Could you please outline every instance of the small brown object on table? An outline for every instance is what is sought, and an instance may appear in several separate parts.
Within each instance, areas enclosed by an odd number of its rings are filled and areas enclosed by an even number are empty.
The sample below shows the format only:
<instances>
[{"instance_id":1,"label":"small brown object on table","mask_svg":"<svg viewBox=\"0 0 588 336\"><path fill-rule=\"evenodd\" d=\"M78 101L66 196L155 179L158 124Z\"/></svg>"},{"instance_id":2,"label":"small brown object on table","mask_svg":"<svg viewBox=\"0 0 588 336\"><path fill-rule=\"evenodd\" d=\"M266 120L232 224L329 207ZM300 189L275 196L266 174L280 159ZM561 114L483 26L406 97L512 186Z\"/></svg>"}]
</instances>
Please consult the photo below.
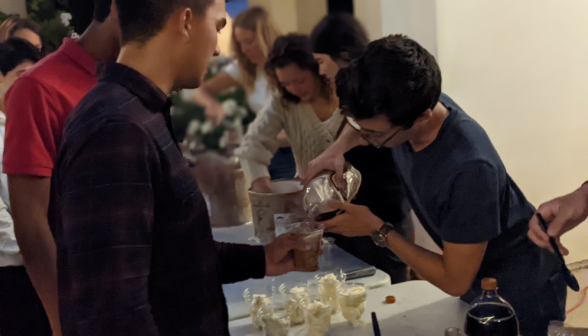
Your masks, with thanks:
<instances>
[{"instance_id":1,"label":"small brown object on table","mask_svg":"<svg viewBox=\"0 0 588 336\"><path fill-rule=\"evenodd\" d=\"M387 296L385 302L388 304L393 304L397 301L396 300L395 296Z\"/></svg>"}]
</instances>

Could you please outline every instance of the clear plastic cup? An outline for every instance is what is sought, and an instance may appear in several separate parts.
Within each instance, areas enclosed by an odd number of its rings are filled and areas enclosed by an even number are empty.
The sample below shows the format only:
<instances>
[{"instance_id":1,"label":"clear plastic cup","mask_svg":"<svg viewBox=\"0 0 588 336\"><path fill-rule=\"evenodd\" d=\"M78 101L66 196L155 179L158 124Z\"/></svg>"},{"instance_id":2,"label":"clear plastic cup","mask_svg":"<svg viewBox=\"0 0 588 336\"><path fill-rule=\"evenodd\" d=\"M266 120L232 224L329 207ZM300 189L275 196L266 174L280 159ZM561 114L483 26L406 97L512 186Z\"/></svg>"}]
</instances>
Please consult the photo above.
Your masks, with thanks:
<instances>
[{"instance_id":1,"label":"clear plastic cup","mask_svg":"<svg viewBox=\"0 0 588 336\"><path fill-rule=\"evenodd\" d=\"M331 237L324 237L322 243L322 254L321 254L319 263L321 268L331 267L333 262L332 251L335 245L335 238Z\"/></svg>"},{"instance_id":2,"label":"clear plastic cup","mask_svg":"<svg viewBox=\"0 0 588 336\"><path fill-rule=\"evenodd\" d=\"M324 301L321 296L311 296L307 299L302 300L302 303L305 315L305 325L307 329L307 335L320 336L326 335L330 328L331 324L331 300Z\"/></svg>"},{"instance_id":3,"label":"clear plastic cup","mask_svg":"<svg viewBox=\"0 0 588 336\"><path fill-rule=\"evenodd\" d=\"M247 305L249 306L250 314L252 321L252 323L256 328L261 329L261 323L258 312L262 308L270 306L273 304L274 294L275 291L273 287L269 285L253 285L243 291L243 296Z\"/></svg>"},{"instance_id":4,"label":"clear plastic cup","mask_svg":"<svg viewBox=\"0 0 588 336\"><path fill-rule=\"evenodd\" d=\"M321 251L321 244L324 228L323 224L312 222L304 222L300 223L292 224L285 227L288 233L304 240L312 248L308 251L293 250L294 264L298 270L306 272L315 272L319 270L319 259Z\"/></svg>"},{"instance_id":5,"label":"clear plastic cup","mask_svg":"<svg viewBox=\"0 0 588 336\"><path fill-rule=\"evenodd\" d=\"M346 278L345 274L342 269L338 269L333 272L324 272L320 273L315 276L315 281L317 285L318 294L322 297L324 301L331 300L332 302L332 314L336 314L340 312L340 307L339 300L338 291L341 285L345 283Z\"/></svg>"},{"instance_id":6,"label":"clear plastic cup","mask_svg":"<svg viewBox=\"0 0 588 336\"><path fill-rule=\"evenodd\" d=\"M285 283L279 286L278 292L283 294L287 296L287 300L286 307L292 311L291 318L291 325L293 326L303 324L305 320L304 317L304 313L302 305L302 300L309 298L309 292L307 283L299 282L294 282L290 283Z\"/></svg>"},{"instance_id":7,"label":"clear plastic cup","mask_svg":"<svg viewBox=\"0 0 588 336\"><path fill-rule=\"evenodd\" d=\"M340 307L343 317L352 325L356 327L363 326L362 318L365 312L368 292L368 288L364 285L360 283L345 283L340 286L338 290Z\"/></svg>"},{"instance_id":8,"label":"clear plastic cup","mask_svg":"<svg viewBox=\"0 0 588 336\"><path fill-rule=\"evenodd\" d=\"M288 336L290 328L291 322L291 311L287 309L280 305L271 304L262 307L258 310L257 315L261 325L263 332L264 336Z\"/></svg>"}]
</instances>

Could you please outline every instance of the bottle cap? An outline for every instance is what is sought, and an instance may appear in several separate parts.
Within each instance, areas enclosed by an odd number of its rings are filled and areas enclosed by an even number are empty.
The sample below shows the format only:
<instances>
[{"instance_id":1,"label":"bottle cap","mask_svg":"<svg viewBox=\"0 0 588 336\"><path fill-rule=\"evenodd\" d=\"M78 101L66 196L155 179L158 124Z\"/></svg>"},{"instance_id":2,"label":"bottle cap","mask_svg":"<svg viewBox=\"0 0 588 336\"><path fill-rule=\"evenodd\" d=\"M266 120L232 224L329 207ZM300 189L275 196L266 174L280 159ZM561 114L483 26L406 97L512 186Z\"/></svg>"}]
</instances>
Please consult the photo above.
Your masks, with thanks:
<instances>
[{"instance_id":1,"label":"bottle cap","mask_svg":"<svg viewBox=\"0 0 588 336\"><path fill-rule=\"evenodd\" d=\"M488 291L493 291L497 290L497 280L493 278L484 278L483 280L482 278L481 285L482 289Z\"/></svg>"}]
</instances>

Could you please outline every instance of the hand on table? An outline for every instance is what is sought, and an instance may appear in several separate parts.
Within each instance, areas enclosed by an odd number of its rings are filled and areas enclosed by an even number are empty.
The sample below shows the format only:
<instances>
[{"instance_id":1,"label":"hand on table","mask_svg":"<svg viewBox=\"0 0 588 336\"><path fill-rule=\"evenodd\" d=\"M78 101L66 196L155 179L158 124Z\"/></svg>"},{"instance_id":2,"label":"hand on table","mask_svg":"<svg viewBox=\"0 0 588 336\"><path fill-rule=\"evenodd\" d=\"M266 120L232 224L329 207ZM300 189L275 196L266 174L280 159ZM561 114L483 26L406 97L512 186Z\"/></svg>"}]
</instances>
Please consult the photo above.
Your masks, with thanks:
<instances>
[{"instance_id":1,"label":"hand on table","mask_svg":"<svg viewBox=\"0 0 588 336\"><path fill-rule=\"evenodd\" d=\"M379 230L384 225L384 221L373 214L368 207L357 205L344 203L336 201L332 201L328 203L332 209L345 211L345 213L337 216L330 220L323 222L325 227L325 231L343 235L347 237L351 237L370 236L375 231Z\"/></svg>"},{"instance_id":2,"label":"hand on table","mask_svg":"<svg viewBox=\"0 0 588 336\"><path fill-rule=\"evenodd\" d=\"M549 249L550 251L554 252L549 242L549 237L554 237L563 255L568 255L569 251L565 247L561 245L559 237L574 228L588 218L588 185L585 185L574 192L542 204L537 210L549 224L547 233L542 229L535 215L530 222L528 235L531 240L540 247Z\"/></svg>"},{"instance_id":3,"label":"hand on table","mask_svg":"<svg viewBox=\"0 0 588 336\"><path fill-rule=\"evenodd\" d=\"M289 234L285 234L278 237L271 243L264 247L266 263L266 276L279 276L296 270L293 257L293 250L308 251L311 247L301 239L296 238L294 235Z\"/></svg>"}]
</instances>

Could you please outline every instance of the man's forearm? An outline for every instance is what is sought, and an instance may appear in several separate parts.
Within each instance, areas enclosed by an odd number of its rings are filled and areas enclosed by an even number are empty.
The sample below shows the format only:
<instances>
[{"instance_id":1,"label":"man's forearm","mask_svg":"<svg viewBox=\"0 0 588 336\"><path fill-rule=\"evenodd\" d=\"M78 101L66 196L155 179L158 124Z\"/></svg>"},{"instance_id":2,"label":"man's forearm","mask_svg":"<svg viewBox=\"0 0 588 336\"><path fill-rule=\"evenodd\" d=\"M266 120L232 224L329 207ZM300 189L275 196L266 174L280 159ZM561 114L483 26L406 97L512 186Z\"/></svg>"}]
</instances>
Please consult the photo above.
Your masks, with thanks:
<instances>
[{"instance_id":1,"label":"man's forearm","mask_svg":"<svg viewBox=\"0 0 588 336\"><path fill-rule=\"evenodd\" d=\"M260 279L264 277L266 273L266 269L265 252L263 247L238 244L215 242L216 250L218 254L220 277L222 283L227 284L234 283L252 278L256 279Z\"/></svg>"},{"instance_id":2,"label":"man's forearm","mask_svg":"<svg viewBox=\"0 0 588 336\"><path fill-rule=\"evenodd\" d=\"M443 257L412 243L407 242L402 236L392 231L388 236L388 246L398 257L414 270L423 278L445 291L447 291L442 287L447 287L444 280L445 276L445 270L443 264Z\"/></svg>"},{"instance_id":3,"label":"man's forearm","mask_svg":"<svg viewBox=\"0 0 588 336\"><path fill-rule=\"evenodd\" d=\"M395 232L391 232L388 236L388 246L398 257L419 274L420 276L448 294L454 296L463 296L471 286L471 281L449 273L446 268L443 256L432 252L417 245L406 241L402 236Z\"/></svg>"},{"instance_id":4,"label":"man's forearm","mask_svg":"<svg viewBox=\"0 0 588 336\"><path fill-rule=\"evenodd\" d=\"M15 232L27 272L35 289L42 302L52 327L54 333L60 330L58 302L57 272L56 259L56 248L54 240L49 228L47 221L34 223L26 226L37 228L33 231L29 230L23 233L22 224L15 220Z\"/></svg>"},{"instance_id":5,"label":"man's forearm","mask_svg":"<svg viewBox=\"0 0 588 336\"><path fill-rule=\"evenodd\" d=\"M360 145L361 137L357 131L353 127L346 122L345 125L339 136L335 142L333 146L338 146L340 150L343 154L356 147Z\"/></svg>"},{"instance_id":6,"label":"man's forearm","mask_svg":"<svg viewBox=\"0 0 588 336\"><path fill-rule=\"evenodd\" d=\"M9 188L15 233L28 274L44 307L52 327L53 335L61 335L58 304L57 267L56 256L56 245L48 223L47 215L50 193L50 178L40 178L29 176L9 176Z\"/></svg>"}]
</instances>

